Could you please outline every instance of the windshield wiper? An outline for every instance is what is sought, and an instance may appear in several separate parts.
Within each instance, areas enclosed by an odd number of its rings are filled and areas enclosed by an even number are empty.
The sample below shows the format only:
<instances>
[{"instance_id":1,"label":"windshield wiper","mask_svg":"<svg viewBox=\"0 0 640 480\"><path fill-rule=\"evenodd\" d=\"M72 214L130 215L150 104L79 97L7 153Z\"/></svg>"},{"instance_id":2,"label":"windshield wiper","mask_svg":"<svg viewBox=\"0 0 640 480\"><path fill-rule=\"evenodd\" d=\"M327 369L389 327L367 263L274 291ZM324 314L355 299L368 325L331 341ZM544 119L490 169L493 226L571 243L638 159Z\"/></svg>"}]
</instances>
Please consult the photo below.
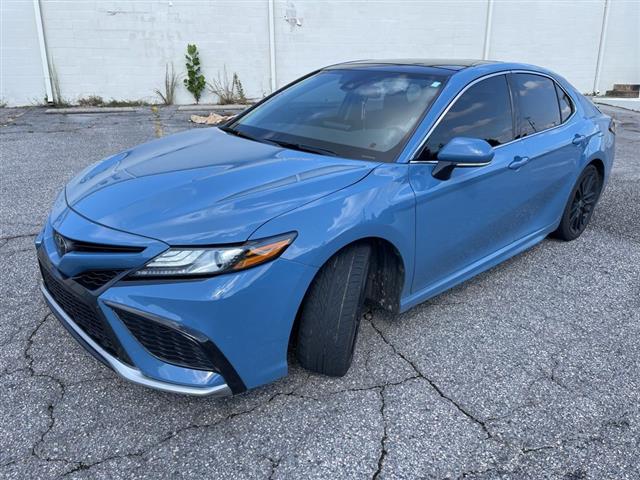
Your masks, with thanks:
<instances>
[{"instance_id":1,"label":"windshield wiper","mask_svg":"<svg viewBox=\"0 0 640 480\"><path fill-rule=\"evenodd\" d=\"M270 144L275 146L279 146L281 145L277 142L270 140L251 136L239 130L223 125L218 127L221 130L225 132L239 137L258 142Z\"/></svg>"},{"instance_id":2,"label":"windshield wiper","mask_svg":"<svg viewBox=\"0 0 640 480\"><path fill-rule=\"evenodd\" d=\"M255 141L258 141L258 139L247 134L239 130L237 130L225 125L224 125L217 127L221 130L227 133L240 137Z\"/></svg>"},{"instance_id":3,"label":"windshield wiper","mask_svg":"<svg viewBox=\"0 0 640 480\"><path fill-rule=\"evenodd\" d=\"M243 138L258 142L266 143L291 149L326 155L337 156L337 153L331 150L318 147L314 147L298 143L269 139L259 138L251 136L239 130L224 125L217 128L227 133Z\"/></svg>"},{"instance_id":4,"label":"windshield wiper","mask_svg":"<svg viewBox=\"0 0 640 480\"><path fill-rule=\"evenodd\" d=\"M337 156L337 153L331 150L318 147L309 146L304 144L289 142L278 140L271 140L272 142L277 144L285 148L288 148L296 150L332 156Z\"/></svg>"}]
</instances>

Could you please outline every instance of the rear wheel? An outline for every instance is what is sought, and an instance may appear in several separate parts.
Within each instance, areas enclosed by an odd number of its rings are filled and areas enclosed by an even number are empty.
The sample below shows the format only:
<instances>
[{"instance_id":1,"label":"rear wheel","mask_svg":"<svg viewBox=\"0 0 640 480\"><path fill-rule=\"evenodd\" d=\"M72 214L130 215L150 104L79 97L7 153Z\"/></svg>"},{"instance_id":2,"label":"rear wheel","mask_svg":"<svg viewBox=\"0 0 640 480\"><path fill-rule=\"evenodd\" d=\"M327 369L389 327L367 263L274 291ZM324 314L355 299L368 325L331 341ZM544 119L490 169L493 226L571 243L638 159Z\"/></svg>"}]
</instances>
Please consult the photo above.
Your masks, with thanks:
<instances>
[{"instance_id":1,"label":"rear wheel","mask_svg":"<svg viewBox=\"0 0 640 480\"><path fill-rule=\"evenodd\" d=\"M601 192L602 186L602 179L597 169L594 165L588 165L581 174L573 189L566 206L559 226L557 230L552 233L556 237L568 241L578 238L586 228L590 220Z\"/></svg>"},{"instance_id":2,"label":"rear wheel","mask_svg":"<svg viewBox=\"0 0 640 480\"><path fill-rule=\"evenodd\" d=\"M347 372L351 364L360 321L370 261L371 247L366 244L356 244L346 248L335 255L322 267L311 285L302 309L297 338L297 358L303 367L316 372L332 376L342 376Z\"/></svg>"}]
</instances>

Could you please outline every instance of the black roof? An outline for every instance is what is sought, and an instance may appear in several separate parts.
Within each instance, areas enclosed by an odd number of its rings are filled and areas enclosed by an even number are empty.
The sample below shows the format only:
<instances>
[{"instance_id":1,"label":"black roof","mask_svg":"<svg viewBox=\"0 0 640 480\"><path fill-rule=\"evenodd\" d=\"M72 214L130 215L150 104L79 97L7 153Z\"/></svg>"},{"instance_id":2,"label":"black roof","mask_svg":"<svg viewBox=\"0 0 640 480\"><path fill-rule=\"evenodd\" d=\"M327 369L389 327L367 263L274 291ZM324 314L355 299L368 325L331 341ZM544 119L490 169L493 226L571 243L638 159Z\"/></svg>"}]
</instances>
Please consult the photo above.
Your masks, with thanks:
<instances>
[{"instance_id":1,"label":"black roof","mask_svg":"<svg viewBox=\"0 0 640 480\"><path fill-rule=\"evenodd\" d=\"M461 70L465 68L486 64L495 63L499 62L475 59L386 59L376 60L370 59L368 60L358 60L332 65L331 68L340 68L374 66L392 65L401 66L417 66L441 68L452 70Z\"/></svg>"}]
</instances>

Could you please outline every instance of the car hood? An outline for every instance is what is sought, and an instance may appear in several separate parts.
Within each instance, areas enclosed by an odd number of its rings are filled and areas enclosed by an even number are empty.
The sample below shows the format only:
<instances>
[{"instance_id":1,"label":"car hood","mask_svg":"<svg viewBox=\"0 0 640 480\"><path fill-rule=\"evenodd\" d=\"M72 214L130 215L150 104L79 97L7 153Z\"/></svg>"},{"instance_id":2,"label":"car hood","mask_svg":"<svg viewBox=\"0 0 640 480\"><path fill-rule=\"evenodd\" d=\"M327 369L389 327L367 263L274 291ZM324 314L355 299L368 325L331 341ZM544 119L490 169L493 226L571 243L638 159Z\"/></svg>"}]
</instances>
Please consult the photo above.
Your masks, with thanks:
<instances>
[{"instance_id":1,"label":"car hood","mask_svg":"<svg viewBox=\"0 0 640 480\"><path fill-rule=\"evenodd\" d=\"M276 216L357 182L367 175L378 163L331 157L290 150L233 136L215 128L192 130L160 139L117 154L89 167L66 186L66 203L79 214L97 223L120 230L160 240L172 245L235 243L245 241L260 225Z\"/></svg>"}]
</instances>

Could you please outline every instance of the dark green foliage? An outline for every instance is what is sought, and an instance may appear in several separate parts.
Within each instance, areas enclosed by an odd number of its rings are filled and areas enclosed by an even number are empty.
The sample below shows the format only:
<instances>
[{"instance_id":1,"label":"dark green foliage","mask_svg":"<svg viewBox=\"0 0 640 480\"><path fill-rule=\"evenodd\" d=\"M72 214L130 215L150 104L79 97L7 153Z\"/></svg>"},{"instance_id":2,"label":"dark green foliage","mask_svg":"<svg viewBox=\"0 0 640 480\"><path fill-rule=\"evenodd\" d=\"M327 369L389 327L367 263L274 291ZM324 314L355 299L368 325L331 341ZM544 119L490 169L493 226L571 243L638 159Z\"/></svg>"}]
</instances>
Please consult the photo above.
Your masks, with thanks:
<instances>
[{"instance_id":1,"label":"dark green foliage","mask_svg":"<svg viewBox=\"0 0 640 480\"><path fill-rule=\"evenodd\" d=\"M188 91L193 95L197 103L199 103L200 98L206 84L204 75L201 74L201 69L199 55L196 44L188 44L187 49L187 53L185 56L186 60L187 78L184 79L183 82Z\"/></svg>"}]
</instances>

